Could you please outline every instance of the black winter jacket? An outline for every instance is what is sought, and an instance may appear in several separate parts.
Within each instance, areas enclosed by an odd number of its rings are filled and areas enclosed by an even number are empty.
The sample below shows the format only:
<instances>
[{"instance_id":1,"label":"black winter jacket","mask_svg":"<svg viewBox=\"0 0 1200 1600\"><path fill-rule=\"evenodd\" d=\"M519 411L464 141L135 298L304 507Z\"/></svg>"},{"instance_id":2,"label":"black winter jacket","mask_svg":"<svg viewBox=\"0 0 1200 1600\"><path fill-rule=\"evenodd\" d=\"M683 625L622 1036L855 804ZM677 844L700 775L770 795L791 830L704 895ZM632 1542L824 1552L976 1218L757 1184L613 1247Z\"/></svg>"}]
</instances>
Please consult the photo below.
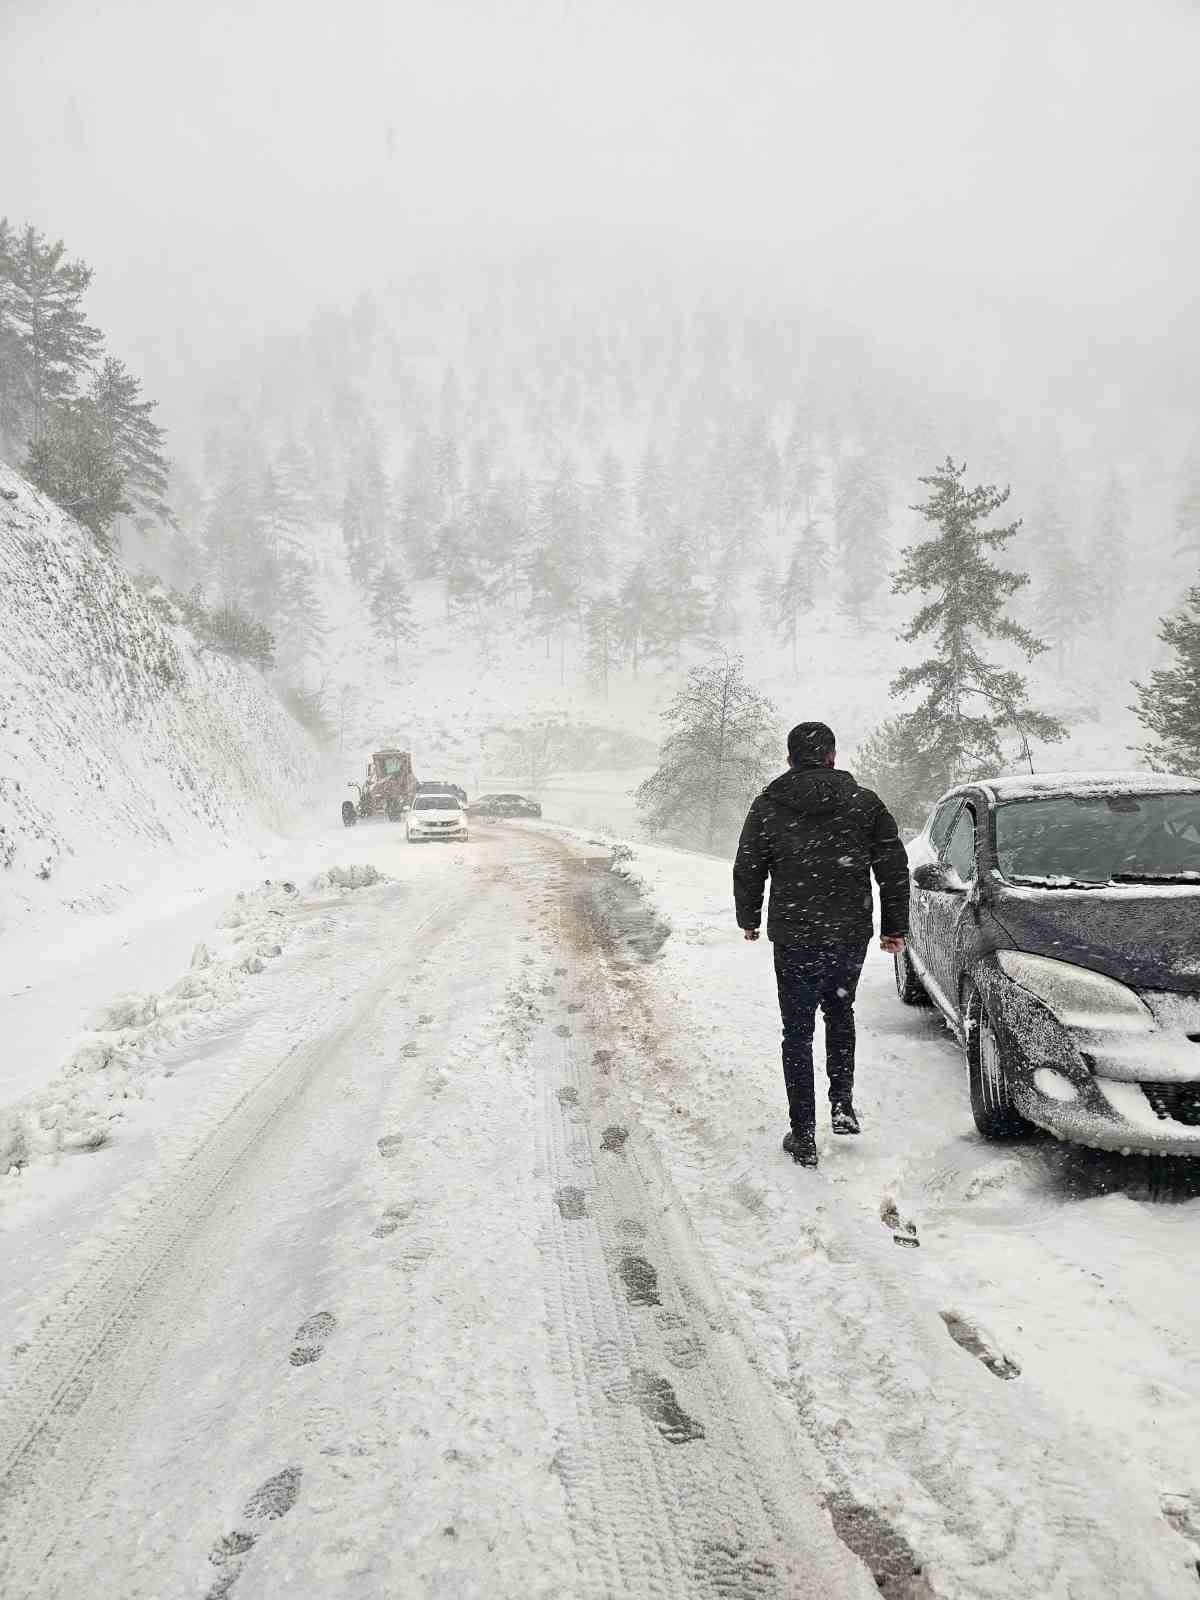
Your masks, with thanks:
<instances>
[{"instance_id":1,"label":"black winter jacket","mask_svg":"<svg viewBox=\"0 0 1200 1600\"><path fill-rule=\"evenodd\" d=\"M870 941L873 921L870 874L873 870L880 892L882 934L901 935L908 933L909 881L907 856L894 820L877 795L859 786L849 772L814 765L791 769L772 781L752 803L741 834L733 871L737 923L743 929L759 928L766 877L772 879L767 931L770 940L797 945Z\"/></svg>"}]
</instances>

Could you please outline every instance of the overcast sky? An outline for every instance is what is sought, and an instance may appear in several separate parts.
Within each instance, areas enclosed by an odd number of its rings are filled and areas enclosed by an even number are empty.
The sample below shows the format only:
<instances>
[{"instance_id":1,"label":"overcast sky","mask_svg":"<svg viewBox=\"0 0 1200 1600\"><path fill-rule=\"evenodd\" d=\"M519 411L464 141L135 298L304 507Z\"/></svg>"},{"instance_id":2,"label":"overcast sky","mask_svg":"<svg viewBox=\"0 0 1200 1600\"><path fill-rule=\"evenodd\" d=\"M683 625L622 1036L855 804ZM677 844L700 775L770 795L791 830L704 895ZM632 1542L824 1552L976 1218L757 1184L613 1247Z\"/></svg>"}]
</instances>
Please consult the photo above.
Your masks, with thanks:
<instances>
[{"instance_id":1,"label":"overcast sky","mask_svg":"<svg viewBox=\"0 0 1200 1600\"><path fill-rule=\"evenodd\" d=\"M827 290L952 279L985 297L1035 295L1148 342L1192 337L1198 267L1200 4L1189 0L991 0L594 0L349 0L312 6L301 0L7 0L0 8L5 91L0 100L1 210L63 238L98 270L92 314L152 384L152 369L189 348L181 320L213 342L260 321L299 319L319 294L345 299L454 229L459 237L501 247L518 237L607 226L680 230L753 258L771 254Z\"/></svg>"}]
</instances>

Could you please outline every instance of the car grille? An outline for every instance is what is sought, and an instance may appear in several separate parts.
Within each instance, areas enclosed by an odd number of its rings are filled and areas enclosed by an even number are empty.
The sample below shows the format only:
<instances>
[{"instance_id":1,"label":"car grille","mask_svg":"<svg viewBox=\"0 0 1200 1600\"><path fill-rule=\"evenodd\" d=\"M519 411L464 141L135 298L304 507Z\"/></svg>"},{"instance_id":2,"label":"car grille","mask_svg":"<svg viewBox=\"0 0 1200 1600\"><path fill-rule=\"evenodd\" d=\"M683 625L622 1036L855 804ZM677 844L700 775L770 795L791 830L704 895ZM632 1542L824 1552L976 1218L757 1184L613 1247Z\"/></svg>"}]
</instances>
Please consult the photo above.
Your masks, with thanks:
<instances>
[{"instance_id":1,"label":"car grille","mask_svg":"<svg viewBox=\"0 0 1200 1600\"><path fill-rule=\"evenodd\" d=\"M1188 1126L1200 1126L1200 1082L1171 1083L1141 1082L1140 1087L1159 1120L1173 1120Z\"/></svg>"}]
</instances>

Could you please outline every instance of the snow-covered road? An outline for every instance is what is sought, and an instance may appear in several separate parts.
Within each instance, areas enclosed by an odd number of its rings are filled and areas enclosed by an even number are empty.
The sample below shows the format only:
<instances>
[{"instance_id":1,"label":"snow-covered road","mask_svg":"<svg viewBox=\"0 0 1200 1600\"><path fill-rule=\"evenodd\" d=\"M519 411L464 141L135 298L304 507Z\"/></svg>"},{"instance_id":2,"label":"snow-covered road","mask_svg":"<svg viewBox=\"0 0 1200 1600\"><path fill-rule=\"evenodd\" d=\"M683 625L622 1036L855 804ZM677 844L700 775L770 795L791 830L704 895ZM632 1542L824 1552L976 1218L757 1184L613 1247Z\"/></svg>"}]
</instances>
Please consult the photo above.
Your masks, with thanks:
<instances>
[{"instance_id":1,"label":"snow-covered road","mask_svg":"<svg viewBox=\"0 0 1200 1600\"><path fill-rule=\"evenodd\" d=\"M284 951L227 1004L157 1054L162 1071L109 1146L7 1179L0 1248L4 1402L0 1417L0 1588L6 1596L515 1596L1163 1596L1195 1594L1200 1511L1200 1384L1193 1288L1200 1206L1185 1176L1040 1143L997 1154L973 1137L954 1046L929 1016L898 1007L883 960L869 962L862 995L861 1141L823 1139L821 1171L800 1172L778 1152L782 1106L769 961L731 929L726 864L638 846L631 884L598 845L536 827L477 828L469 846L410 848L383 825L322 843L388 874L372 888L313 890L276 906Z\"/></svg>"}]
</instances>

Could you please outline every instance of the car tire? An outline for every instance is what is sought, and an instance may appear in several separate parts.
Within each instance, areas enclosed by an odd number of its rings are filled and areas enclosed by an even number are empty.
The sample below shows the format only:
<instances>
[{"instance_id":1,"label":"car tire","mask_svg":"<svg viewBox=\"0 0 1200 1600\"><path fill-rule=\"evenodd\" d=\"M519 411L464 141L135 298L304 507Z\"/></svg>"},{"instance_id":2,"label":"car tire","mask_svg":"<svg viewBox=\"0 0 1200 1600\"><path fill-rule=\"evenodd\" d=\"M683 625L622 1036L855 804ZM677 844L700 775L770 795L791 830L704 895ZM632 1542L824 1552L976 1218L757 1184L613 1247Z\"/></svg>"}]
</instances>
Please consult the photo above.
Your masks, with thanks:
<instances>
[{"instance_id":1,"label":"car tire","mask_svg":"<svg viewBox=\"0 0 1200 1600\"><path fill-rule=\"evenodd\" d=\"M388 820L394 823L399 822L403 819L403 808L399 802L392 800L387 803L387 814Z\"/></svg>"},{"instance_id":2,"label":"car tire","mask_svg":"<svg viewBox=\"0 0 1200 1600\"><path fill-rule=\"evenodd\" d=\"M344 827L352 827L356 825L358 819L356 810L354 804L348 801L343 801L341 808L341 815Z\"/></svg>"},{"instance_id":3,"label":"car tire","mask_svg":"<svg viewBox=\"0 0 1200 1600\"><path fill-rule=\"evenodd\" d=\"M917 975L906 949L894 956L894 964L896 988L899 998L905 1005L917 1007L928 1007L931 1003L930 997Z\"/></svg>"},{"instance_id":4,"label":"car tire","mask_svg":"<svg viewBox=\"0 0 1200 1600\"><path fill-rule=\"evenodd\" d=\"M966 1028L965 1051L971 1109L977 1130L985 1138L993 1140L1009 1140L1023 1137L1031 1131L1031 1125L1017 1109L1011 1098L1003 1046L989 1016L981 994L972 985L967 996L964 1011Z\"/></svg>"}]
</instances>

